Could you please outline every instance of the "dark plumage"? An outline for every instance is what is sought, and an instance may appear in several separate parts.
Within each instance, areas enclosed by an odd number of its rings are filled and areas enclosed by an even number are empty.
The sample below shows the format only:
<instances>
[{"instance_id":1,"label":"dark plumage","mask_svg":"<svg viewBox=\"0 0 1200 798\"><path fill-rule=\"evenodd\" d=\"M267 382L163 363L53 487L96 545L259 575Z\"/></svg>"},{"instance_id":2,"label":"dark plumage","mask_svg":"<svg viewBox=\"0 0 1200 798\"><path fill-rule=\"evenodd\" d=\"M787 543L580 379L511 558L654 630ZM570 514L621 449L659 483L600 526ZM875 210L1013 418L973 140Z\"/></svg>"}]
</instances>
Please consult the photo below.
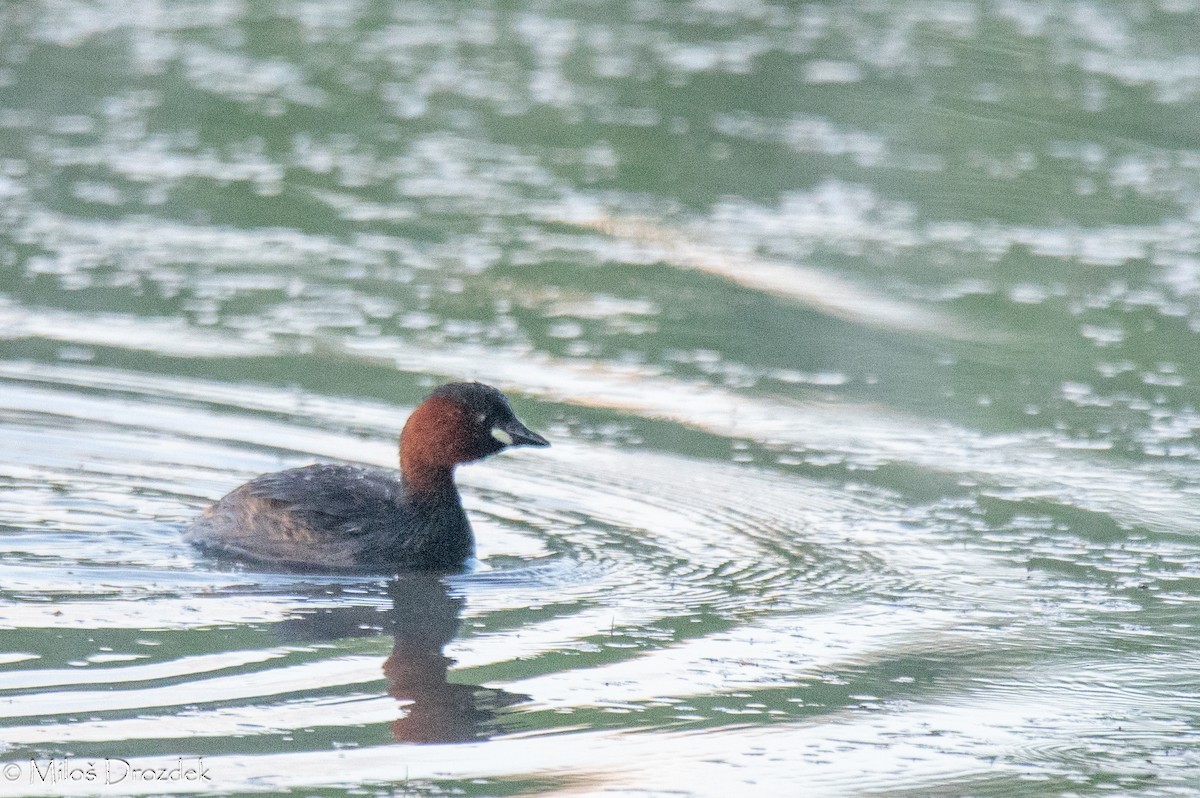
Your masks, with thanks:
<instances>
[{"instance_id":1,"label":"dark plumage","mask_svg":"<svg viewBox=\"0 0 1200 798\"><path fill-rule=\"evenodd\" d=\"M319 570L345 569L383 571L458 568L474 551L474 538L453 479L453 467L517 445L547 446L549 442L524 426L514 415L505 397L496 389L480 383L451 383L438 388L412 413L400 437L400 472L338 464L313 465L260 476L242 485L211 506L188 528L187 540L219 553L283 566Z\"/></svg>"}]
</instances>

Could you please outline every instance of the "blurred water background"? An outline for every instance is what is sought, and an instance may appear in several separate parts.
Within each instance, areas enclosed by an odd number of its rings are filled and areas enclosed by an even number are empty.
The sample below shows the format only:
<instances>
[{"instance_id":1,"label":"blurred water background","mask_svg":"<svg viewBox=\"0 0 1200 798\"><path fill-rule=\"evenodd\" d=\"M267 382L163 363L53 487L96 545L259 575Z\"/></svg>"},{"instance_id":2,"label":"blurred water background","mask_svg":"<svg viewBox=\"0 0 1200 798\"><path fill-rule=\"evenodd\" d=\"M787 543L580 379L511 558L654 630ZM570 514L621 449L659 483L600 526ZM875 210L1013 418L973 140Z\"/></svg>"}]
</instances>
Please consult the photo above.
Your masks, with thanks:
<instances>
[{"instance_id":1,"label":"blurred water background","mask_svg":"<svg viewBox=\"0 0 1200 798\"><path fill-rule=\"evenodd\" d=\"M522 2L29 0L0 4L0 778L0 795L207 790L332 795L1176 796L1200 794L1200 449L1200 4L1196 0L794 3L753 0ZM325 459L392 465L399 426L429 388L451 378L496 383L553 449L510 453L459 471L480 548L477 568L442 580L275 575L208 560L180 543L180 528L209 502L253 474ZM35 774L31 763L102 762L105 757L151 768L202 757L212 782L90 784Z\"/></svg>"}]
</instances>

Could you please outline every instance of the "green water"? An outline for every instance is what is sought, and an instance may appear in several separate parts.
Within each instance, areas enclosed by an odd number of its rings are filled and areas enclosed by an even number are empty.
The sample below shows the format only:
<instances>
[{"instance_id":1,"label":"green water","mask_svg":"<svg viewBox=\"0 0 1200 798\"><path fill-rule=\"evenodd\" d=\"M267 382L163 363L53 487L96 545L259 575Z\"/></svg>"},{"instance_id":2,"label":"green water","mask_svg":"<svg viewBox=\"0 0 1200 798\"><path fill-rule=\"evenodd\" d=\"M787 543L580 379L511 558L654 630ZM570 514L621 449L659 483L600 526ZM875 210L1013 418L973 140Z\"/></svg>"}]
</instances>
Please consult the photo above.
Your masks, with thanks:
<instances>
[{"instance_id":1,"label":"green water","mask_svg":"<svg viewBox=\"0 0 1200 798\"><path fill-rule=\"evenodd\" d=\"M0 795L167 792L461 795L1168 796L1200 794L1198 394L1200 375L1200 6L1188 0L1130 3L490 3L38 2L0 3ZM497 384L552 449L506 453L458 474L480 555L463 575L394 580L265 573L206 558L180 542L181 528L207 504L252 475L321 459L392 465L398 429L429 388L454 378ZM182 761L174 781L137 781L122 767L168 770Z\"/></svg>"}]
</instances>

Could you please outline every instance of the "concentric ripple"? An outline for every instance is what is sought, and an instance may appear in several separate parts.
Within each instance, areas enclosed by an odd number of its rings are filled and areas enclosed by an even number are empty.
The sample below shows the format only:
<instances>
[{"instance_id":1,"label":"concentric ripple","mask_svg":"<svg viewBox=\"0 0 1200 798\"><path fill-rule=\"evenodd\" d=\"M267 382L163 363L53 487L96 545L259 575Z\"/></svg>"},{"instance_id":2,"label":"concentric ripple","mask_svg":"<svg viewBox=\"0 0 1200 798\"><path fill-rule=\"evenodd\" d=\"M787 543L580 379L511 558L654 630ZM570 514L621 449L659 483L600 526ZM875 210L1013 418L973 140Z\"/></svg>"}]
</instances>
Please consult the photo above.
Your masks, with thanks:
<instances>
[{"instance_id":1,"label":"concentric ripple","mask_svg":"<svg viewBox=\"0 0 1200 798\"><path fill-rule=\"evenodd\" d=\"M261 779L284 760L260 759L249 770L238 754L307 750L336 775L346 749L386 742L462 743L535 729L576 741L561 754L589 779L612 764L599 753L623 738L603 736L632 728L720 728L754 719L780 754L791 745L822 762L815 721L837 738L857 712L895 713L918 692L947 712L1011 712L996 693L1038 682L1006 671L1007 652L1057 649L1063 629L1073 625L1073 649L1090 634L1099 650L1122 625L1085 631L1072 620L1096 608L1078 595L1053 607L1042 603L1057 587L968 539L951 506L933 505L920 517L896 495L863 485L832 487L810 477L560 438L545 452L511 454L462 470L461 481L481 546L477 569L451 578L364 579L263 573L210 562L179 543L179 523L245 475L335 454L384 465L392 460L398 408L257 387L231 393L220 385L79 366L27 369L17 364L4 372L0 417L21 428L0 473L10 490L0 622L12 629L43 629L57 641L8 664L1 715L9 759L85 746L91 756L120 756L132 746L148 760L183 750L206 752L232 789ZM419 756L425 777L461 779L542 771L519 735L463 769L429 752ZM1176 692L1126 718L1150 738L1177 723L1189 702ZM1112 706L1148 698L1136 667L1110 674L1101 701ZM927 774L934 782L1002 741L952 751L939 743ZM1095 688L1056 676L1042 688L1080 701ZM1042 759L1054 770L1074 754L1013 747L1014 760ZM624 784L645 776L635 758L610 777ZM1111 608L1116 618L1140 610L1129 602ZM993 687L981 693L971 672L988 677ZM303 418L282 413L303 406Z\"/></svg>"}]
</instances>

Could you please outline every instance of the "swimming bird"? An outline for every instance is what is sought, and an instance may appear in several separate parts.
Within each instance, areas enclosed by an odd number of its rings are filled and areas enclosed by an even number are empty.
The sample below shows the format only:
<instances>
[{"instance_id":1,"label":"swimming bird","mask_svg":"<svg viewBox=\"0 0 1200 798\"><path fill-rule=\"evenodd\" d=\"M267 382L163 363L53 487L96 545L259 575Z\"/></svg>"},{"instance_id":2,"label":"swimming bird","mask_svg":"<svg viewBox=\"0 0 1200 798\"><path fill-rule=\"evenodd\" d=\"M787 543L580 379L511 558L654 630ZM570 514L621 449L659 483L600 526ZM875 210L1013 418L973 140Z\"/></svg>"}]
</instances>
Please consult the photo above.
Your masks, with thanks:
<instances>
[{"instance_id":1,"label":"swimming bird","mask_svg":"<svg viewBox=\"0 0 1200 798\"><path fill-rule=\"evenodd\" d=\"M454 467L517 446L549 446L548 441L518 420L504 395L494 387L476 382L457 382L439 386L413 411L402 431L399 444L399 471L342 464L318 464L259 476L233 490L204 511L186 532L185 539L215 553L281 566L309 570L367 570L379 572L458 569L474 552L474 537L454 480Z\"/></svg>"}]
</instances>

